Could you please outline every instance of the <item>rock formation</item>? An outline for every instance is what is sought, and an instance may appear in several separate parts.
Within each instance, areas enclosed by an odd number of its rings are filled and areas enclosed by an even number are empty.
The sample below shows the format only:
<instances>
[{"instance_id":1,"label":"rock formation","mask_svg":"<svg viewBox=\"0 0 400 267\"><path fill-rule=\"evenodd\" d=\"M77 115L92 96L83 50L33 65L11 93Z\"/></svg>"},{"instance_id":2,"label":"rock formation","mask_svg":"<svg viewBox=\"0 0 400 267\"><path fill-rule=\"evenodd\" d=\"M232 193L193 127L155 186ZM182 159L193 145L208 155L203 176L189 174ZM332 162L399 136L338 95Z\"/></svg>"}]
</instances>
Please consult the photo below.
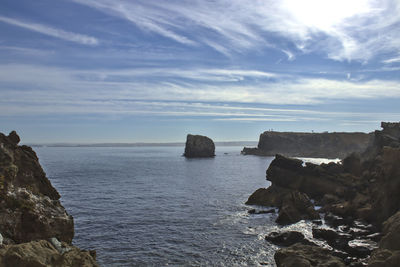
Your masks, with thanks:
<instances>
[{"instance_id":1,"label":"rock formation","mask_svg":"<svg viewBox=\"0 0 400 267\"><path fill-rule=\"evenodd\" d=\"M373 134L368 134L355 132L353 133L338 132L330 133L326 132L322 133L283 132L266 131L260 135L258 146L257 148L244 148L242 153L248 155L274 156L277 154L293 157L305 157L328 158L343 158L353 152L362 152L367 148L373 138Z\"/></svg>"},{"instance_id":2,"label":"rock formation","mask_svg":"<svg viewBox=\"0 0 400 267\"><path fill-rule=\"evenodd\" d=\"M310 198L317 205L322 207L318 212L325 215L325 222L333 226L334 231L325 229L313 228L313 237L325 240L331 247L337 250L344 263L357 262L360 258L365 265L373 247L356 246L351 240L368 240L372 242L377 241L383 236L379 243L379 248L373 252L369 262L369 266L400 266L400 197L400 123L381 123L383 130L375 132L372 144L364 153L354 153L343 159L341 163L333 163L317 165L278 155L271 163L267 171L267 178L272 184L268 189L259 189L249 197L247 204L279 207L279 216L287 209L291 210L291 214L300 214L304 216L291 216L287 223L292 223L302 219L313 219L312 204L303 199ZM314 251L315 248L298 244L289 248L278 251L276 257L278 266L295 266L288 263L298 256L303 259L308 259L302 254ZM287 201L288 195L298 195L301 201ZM292 260L282 255L293 255ZM353 227L359 227L356 232ZM309 266L304 262L302 266ZM382 234L378 233L382 229Z\"/></svg>"},{"instance_id":3,"label":"rock formation","mask_svg":"<svg viewBox=\"0 0 400 267\"><path fill-rule=\"evenodd\" d=\"M184 156L188 158L209 157L214 157L215 155L215 146L213 141L209 138L205 136L188 134L187 137L185 148Z\"/></svg>"},{"instance_id":4,"label":"rock formation","mask_svg":"<svg viewBox=\"0 0 400 267\"><path fill-rule=\"evenodd\" d=\"M14 130L7 136L0 133L0 230L3 246L0 250L0 266L97 266L94 257L88 252L81 251L71 245L74 234L74 225L72 216L68 215L59 200L60 196L47 178L34 151L26 145L18 146L20 139ZM69 252L59 250L47 240L60 241ZM34 258L31 254L36 254Z\"/></svg>"}]
</instances>

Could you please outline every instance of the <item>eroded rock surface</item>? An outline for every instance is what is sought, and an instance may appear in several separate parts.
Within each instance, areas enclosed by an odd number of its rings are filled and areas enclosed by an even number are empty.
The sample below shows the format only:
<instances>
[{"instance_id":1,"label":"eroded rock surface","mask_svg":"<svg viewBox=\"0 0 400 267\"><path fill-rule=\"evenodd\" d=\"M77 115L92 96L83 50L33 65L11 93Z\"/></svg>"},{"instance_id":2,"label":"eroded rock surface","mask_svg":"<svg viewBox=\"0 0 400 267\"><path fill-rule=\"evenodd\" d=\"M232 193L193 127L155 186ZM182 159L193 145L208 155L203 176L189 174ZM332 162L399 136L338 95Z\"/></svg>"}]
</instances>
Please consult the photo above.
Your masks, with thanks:
<instances>
[{"instance_id":1,"label":"eroded rock surface","mask_svg":"<svg viewBox=\"0 0 400 267\"><path fill-rule=\"evenodd\" d=\"M0 231L3 245L0 249L0 266L95 266L95 259L81 253L79 249L70 245L74 235L74 227L73 218L66 211L59 201L60 196L47 178L34 151L26 145L18 146L20 139L14 130L7 136L0 133ZM52 246L48 244L49 239L62 241L72 252L63 256ZM84 258L90 258L87 262Z\"/></svg>"},{"instance_id":2,"label":"eroded rock surface","mask_svg":"<svg viewBox=\"0 0 400 267\"><path fill-rule=\"evenodd\" d=\"M373 138L373 134L369 134L356 132L352 133L330 133L326 132L322 133L281 132L267 131L260 135L259 142L257 148L244 148L242 152L244 154L267 156L273 156L276 154L280 154L293 157L312 157L335 158L343 158L353 152L363 152L368 146Z\"/></svg>"},{"instance_id":3,"label":"eroded rock surface","mask_svg":"<svg viewBox=\"0 0 400 267\"><path fill-rule=\"evenodd\" d=\"M187 137L185 148L184 156L188 158L214 157L215 155L215 146L213 141L209 138L205 136L188 134Z\"/></svg>"},{"instance_id":4,"label":"eroded rock surface","mask_svg":"<svg viewBox=\"0 0 400 267\"><path fill-rule=\"evenodd\" d=\"M313 266L318 267L344 267L345 265L342 260L338 257L334 256L331 251L321 248L317 246L313 246L301 244L295 244L287 248L280 249L275 253L274 258L278 267L309 267Z\"/></svg>"},{"instance_id":5,"label":"eroded rock surface","mask_svg":"<svg viewBox=\"0 0 400 267\"><path fill-rule=\"evenodd\" d=\"M369 264L373 266L398 266L400 243L400 217L399 213L400 203L400 123L381 123L383 130L375 132L372 144L364 153L353 153L343 159L341 163L333 163L317 165L279 155L272 161L267 171L267 179L272 183L271 187L264 189L259 189L250 196L247 204L280 207L280 214L283 209L286 196L291 192L298 192L313 200L315 204L322 207L318 212L325 213L325 222L331 225L338 232L314 229L315 237L326 240L331 246L356 259L353 264L361 264L357 259L368 259L372 249L376 247L372 244L380 239L379 229L383 229L383 236L378 249L373 252ZM366 226L355 231L351 228L358 225L364 221ZM289 209L296 209L296 204L287 202ZM362 244L362 242L371 240L371 246ZM338 228L347 230L339 235ZM299 260L298 264L306 264L305 261ZM304 247L299 249L304 252ZM357 245L361 239L361 245ZM353 261L348 259L347 263Z\"/></svg>"}]
</instances>

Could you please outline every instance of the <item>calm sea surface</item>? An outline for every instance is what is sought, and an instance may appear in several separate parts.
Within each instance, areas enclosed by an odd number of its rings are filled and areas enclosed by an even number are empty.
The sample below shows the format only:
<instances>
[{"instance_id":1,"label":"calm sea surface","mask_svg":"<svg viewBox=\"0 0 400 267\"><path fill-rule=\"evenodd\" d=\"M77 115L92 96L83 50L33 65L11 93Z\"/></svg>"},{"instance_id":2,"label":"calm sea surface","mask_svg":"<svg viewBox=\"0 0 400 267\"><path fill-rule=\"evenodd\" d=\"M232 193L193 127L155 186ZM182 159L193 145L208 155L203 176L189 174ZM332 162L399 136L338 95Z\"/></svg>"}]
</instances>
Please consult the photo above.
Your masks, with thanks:
<instances>
[{"instance_id":1,"label":"calm sea surface","mask_svg":"<svg viewBox=\"0 0 400 267\"><path fill-rule=\"evenodd\" d=\"M62 203L75 220L75 233L74 244L84 249L96 249L99 263L103 266L239 266L264 264L273 267L273 254L275 247L264 241L264 235L277 227L274 222L275 214L248 215L247 211L251 208L244 204L251 193L259 188L268 186L269 182L265 180L265 171L273 158L240 155L241 147L217 147L217 157L209 159L185 159L182 155L184 147L72 148L41 147L35 149L42 165L52 183L62 196Z\"/></svg>"}]
</instances>

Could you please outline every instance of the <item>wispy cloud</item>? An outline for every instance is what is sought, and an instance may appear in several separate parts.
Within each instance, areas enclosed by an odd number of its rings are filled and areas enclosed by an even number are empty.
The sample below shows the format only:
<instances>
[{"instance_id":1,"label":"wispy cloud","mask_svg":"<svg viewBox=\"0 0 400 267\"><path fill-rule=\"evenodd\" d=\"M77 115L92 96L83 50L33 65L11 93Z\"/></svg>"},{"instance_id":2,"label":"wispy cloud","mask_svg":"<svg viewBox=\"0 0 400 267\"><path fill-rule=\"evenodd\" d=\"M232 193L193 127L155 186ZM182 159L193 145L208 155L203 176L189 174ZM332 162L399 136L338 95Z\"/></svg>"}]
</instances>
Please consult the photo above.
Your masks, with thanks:
<instances>
[{"instance_id":1,"label":"wispy cloud","mask_svg":"<svg viewBox=\"0 0 400 267\"><path fill-rule=\"evenodd\" d=\"M55 100L67 103L73 103L79 99L95 99L100 102L132 100L189 101L232 103L254 103L284 105L312 105L328 103L338 100L364 99L377 100L384 98L400 98L400 81L380 80L376 79L367 81L337 80L314 78L290 77L250 70L208 69L181 70L177 69L147 69L97 70L75 70L45 67L34 65L12 65L0 65L0 78L2 90L2 99L5 103L19 99L23 99L27 102L36 101ZM19 90L6 90L10 86ZM156 79L159 74L162 79ZM121 110L127 106L120 106ZM270 81L272 75L274 80Z\"/></svg>"},{"instance_id":2,"label":"wispy cloud","mask_svg":"<svg viewBox=\"0 0 400 267\"><path fill-rule=\"evenodd\" d=\"M385 64L400 63L400 56L399 57L391 58L383 61L381 61Z\"/></svg>"},{"instance_id":3,"label":"wispy cloud","mask_svg":"<svg viewBox=\"0 0 400 267\"><path fill-rule=\"evenodd\" d=\"M0 22L9 24L26 29L50 36L61 39L85 45L98 45L99 43L98 39L94 37L77 33L70 32L60 29L40 24L24 21L19 20L12 18L0 16Z\"/></svg>"},{"instance_id":4,"label":"wispy cloud","mask_svg":"<svg viewBox=\"0 0 400 267\"><path fill-rule=\"evenodd\" d=\"M143 30L157 34L183 44L194 45L206 45L223 54L228 55L233 52L240 52L268 46L281 50L279 38L283 38L297 48L297 52L285 50L289 60L293 60L296 53L322 52L332 59L341 61L346 60L367 61L377 56L395 52L399 52L400 31L398 25L400 21L400 2L393 0L372 1L368 0L329 0L325 1L311 0L299 1L295 0L267 1L222 0L212 1L140 1L130 2L118 0L73 0L78 3L90 6L108 14L127 20Z\"/></svg>"}]
</instances>

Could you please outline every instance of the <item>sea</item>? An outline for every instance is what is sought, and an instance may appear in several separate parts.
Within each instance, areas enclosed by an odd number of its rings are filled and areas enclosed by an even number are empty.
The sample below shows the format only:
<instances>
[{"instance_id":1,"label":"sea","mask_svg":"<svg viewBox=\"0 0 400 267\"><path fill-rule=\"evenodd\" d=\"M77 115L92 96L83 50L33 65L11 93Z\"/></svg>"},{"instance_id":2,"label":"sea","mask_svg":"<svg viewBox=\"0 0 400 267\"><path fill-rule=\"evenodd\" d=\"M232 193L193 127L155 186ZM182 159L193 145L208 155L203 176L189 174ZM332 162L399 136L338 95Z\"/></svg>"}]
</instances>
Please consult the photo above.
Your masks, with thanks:
<instances>
[{"instance_id":1,"label":"sea","mask_svg":"<svg viewBox=\"0 0 400 267\"><path fill-rule=\"evenodd\" d=\"M246 199L257 189L271 185L266 179L266 171L273 157L244 156L240 154L242 147L236 146L217 146L215 158L187 159L182 156L185 147L39 147L35 148L42 166L51 182L61 195L61 202L69 214L74 217L75 233L73 244L83 249L95 249L97 253L97 261L102 266L275 266L273 256L277 247L265 241L265 235L273 231L283 230L274 222L278 214L248 214L249 210L255 207L245 205ZM301 230L306 236L311 234L311 225L301 222L290 226L290 230Z\"/></svg>"}]
</instances>

